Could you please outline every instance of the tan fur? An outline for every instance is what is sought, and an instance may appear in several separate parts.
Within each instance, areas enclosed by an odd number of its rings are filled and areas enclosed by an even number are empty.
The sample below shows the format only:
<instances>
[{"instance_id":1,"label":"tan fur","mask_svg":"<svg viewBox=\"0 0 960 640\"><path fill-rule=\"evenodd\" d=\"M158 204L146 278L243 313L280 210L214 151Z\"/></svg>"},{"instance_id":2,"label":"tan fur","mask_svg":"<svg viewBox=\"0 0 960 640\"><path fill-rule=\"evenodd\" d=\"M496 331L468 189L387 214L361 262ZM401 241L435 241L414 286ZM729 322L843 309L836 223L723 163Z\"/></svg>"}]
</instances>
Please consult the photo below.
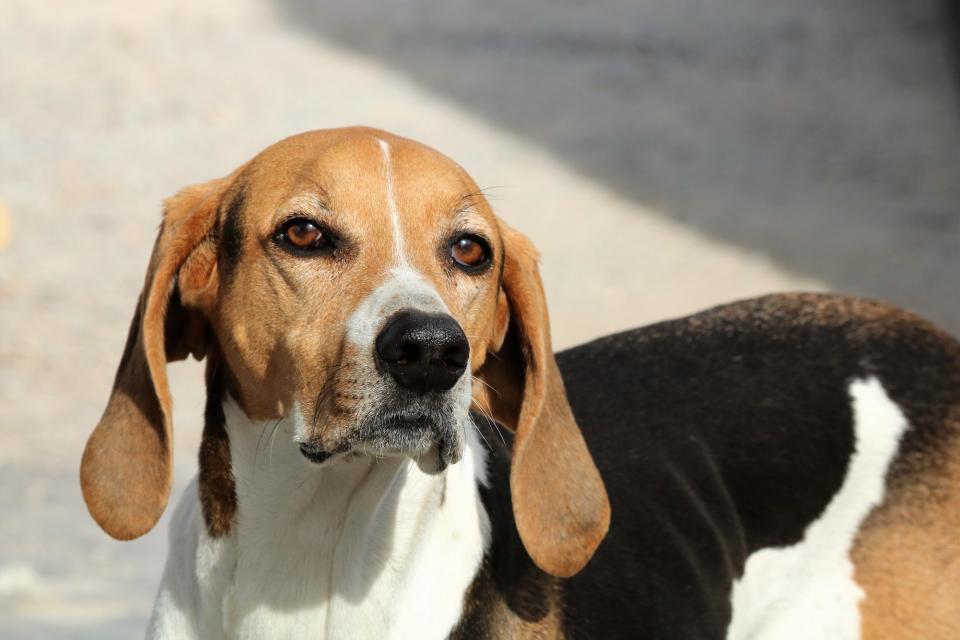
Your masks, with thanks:
<instances>
[{"instance_id":1,"label":"tan fur","mask_svg":"<svg viewBox=\"0 0 960 640\"><path fill-rule=\"evenodd\" d=\"M960 637L960 492L960 438L955 438L952 447L944 449L942 461L930 470L903 483L892 483L887 500L866 521L858 536L852 555L856 569L855 578L867 596L861 603L863 639L868 640L905 640L917 638L928 640L953 640ZM949 419L956 433L960 434L960 406Z\"/></svg>"},{"instance_id":2,"label":"tan fur","mask_svg":"<svg viewBox=\"0 0 960 640\"><path fill-rule=\"evenodd\" d=\"M608 528L610 511L603 485L570 410L551 350L546 304L531 243L499 222L469 176L454 162L423 145L372 129L356 128L305 133L279 142L224 179L191 188L170 200L113 395L103 419L89 441L80 472L86 501L96 520L114 537L137 537L151 528L166 504L170 482L170 401L165 370L166 360L207 351L212 334L223 384L252 420L284 417L297 405L307 421L308 437L327 450L337 450L354 428L354 407L365 395L355 364L371 355L357 353L345 340L347 318L389 274L397 244L387 203L390 174L406 260L436 290L469 339L472 369L496 389L496 400L478 390L477 406L492 406L496 416L517 431L511 482L516 519L524 543L538 566L555 575L570 576L587 562ZM221 489L229 482L227 436L208 424L201 453L201 500L211 534L224 534L235 507ZM278 227L292 216L310 217L330 226L342 239L336 256L302 258L282 250L272 239ZM485 274L467 275L452 267L446 254L451 236L465 228L490 238L494 264ZM165 328L177 329L165 355L162 342ZM488 351L496 351L498 364L485 369ZM389 144L389 165L385 164L380 141Z\"/></svg>"},{"instance_id":3,"label":"tan fur","mask_svg":"<svg viewBox=\"0 0 960 640\"><path fill-rule=\"evenodd\" d=\"M563 628L561 610L559 604L553 603L548 612L543 618L533 621L525 620L514 613L507 602L500 599L490 613L491 628L496 629L498 638L509 638L513 640L561 640L568 637Z\"/></svg>"},{"instance_id":4,"label":"tan fur","mask_svg":"<svg viewBox=\"0 0 960 640\"><path fill-rule=\"evenodd\" d=\"M504 588L498 587L488 560L484 565L464 598L464 606L459 625L450 633L450 640L458 640L470 638L508 638L514 640L551 640L565 638L562 580L551 577L534 586L525 582L525 577L519 577Z\"/></svg>"},{"instance_id":5,"label":"tan fur","mask_svg":"<svg viewBox=\"0 0 960 640\"><path fill-rule=\"evenodd\" d=\"M556 591L550 595L544 615L536 619L526 619L517 613L508 601L501 597L493 597L491 606L484 610L484 622L492 632L487 637L501 638L515 640L561 640L567 637L563 624L561 597L558 586ZM458 636L454 633L451 640L456 640ZM470 637L467 633L463 637Z\"/></svg>"}]
</instances>

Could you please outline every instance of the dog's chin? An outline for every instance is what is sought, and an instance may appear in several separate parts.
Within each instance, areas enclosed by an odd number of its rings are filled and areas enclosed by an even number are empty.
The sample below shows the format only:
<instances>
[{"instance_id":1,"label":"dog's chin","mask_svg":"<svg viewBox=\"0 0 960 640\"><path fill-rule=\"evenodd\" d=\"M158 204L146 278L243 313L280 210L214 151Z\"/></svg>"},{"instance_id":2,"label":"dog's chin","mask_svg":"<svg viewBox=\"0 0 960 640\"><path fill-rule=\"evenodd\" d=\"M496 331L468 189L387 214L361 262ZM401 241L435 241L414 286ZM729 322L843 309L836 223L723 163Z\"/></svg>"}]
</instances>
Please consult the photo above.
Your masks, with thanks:
<instances>
[{"instance_id":1,"label":"dog's chin","mask_svg":"<svg viewBox=\"0 0 960 640\"><path fill-rule=\"evenodd\" d=\"M399 415L385 418L381 417L371 424L362 425L358 430L359 440L354 449L359 453L379 457L407 456L414 459L422 470L429 472L442 472L446 467L459 461L463 453L463 439L457 427L451 420L418 417L412 418Z\"/></svg>"},{"instance_id":2,"label":"dog's chin","mask_svg":"<svg viewBox=\"0 0 960 640\"><path fill-rule=\"evenodd\" d=\"M429 473L437 473L460 461L464 450L463 437L457 425L450 420L394 415L361 422L354 431L348 442L330 452L312 444L300 444L300 450L304 457L314 463L321 464L338 454L379 458L408 457L414 460L422 471Z\"/></svg>"}]
</instances>

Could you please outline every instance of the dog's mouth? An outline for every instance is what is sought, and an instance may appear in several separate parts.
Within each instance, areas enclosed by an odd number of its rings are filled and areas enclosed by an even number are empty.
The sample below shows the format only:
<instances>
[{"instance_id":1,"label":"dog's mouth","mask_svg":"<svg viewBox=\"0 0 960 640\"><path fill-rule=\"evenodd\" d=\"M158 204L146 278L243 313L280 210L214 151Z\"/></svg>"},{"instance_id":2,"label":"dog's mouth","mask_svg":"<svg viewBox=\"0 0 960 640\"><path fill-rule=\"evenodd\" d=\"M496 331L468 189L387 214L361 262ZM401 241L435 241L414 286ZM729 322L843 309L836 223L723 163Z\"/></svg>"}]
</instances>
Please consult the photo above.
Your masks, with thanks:
<instances>
[{"instance_id":1,"label":"dog's mouth","mask_svg":"<svg viewBox=\"0 0 960 640\"><path fill-rule=\"evenodd\" d=\"M334 453L326 451L323 448L311 443L301 443L299 447L301 453L305 458L314 463L320 464L326 461L334 455Z\"/></svg>"},{"instance_id":2,"label":"dog's mouth","mask_svg":"<svg viewBox=\"0 0 960 640\"><path fill-rule=\"evenodd\" d=\"M430 414L414 411L399 411L361 419L346 442L331 451L313 442L300 443L300 451L307 460L319 464L323 463L338 454L348 454L381 457L408 456L420 461L435 456L436 460L435 470L440 471L460 460L463 452L463 435L457 422L450 413Z\"/></svg>"}]
</instances>

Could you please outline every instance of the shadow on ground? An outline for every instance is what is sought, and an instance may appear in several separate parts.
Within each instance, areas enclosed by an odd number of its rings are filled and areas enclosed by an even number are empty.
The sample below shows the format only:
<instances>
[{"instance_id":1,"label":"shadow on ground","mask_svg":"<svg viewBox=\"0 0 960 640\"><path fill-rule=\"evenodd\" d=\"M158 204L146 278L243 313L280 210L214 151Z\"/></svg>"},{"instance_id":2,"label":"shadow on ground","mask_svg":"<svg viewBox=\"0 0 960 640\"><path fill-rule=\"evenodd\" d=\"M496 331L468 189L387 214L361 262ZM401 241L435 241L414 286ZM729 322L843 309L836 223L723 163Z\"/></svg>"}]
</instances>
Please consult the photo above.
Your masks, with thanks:
<instances>
[{"instance_id":1,"label":"shadow on ground","mask_svg":"<svg viewBox=\"0 0 960 640\"><path fill-rule=\"evenodd\" d=\"M960 333L957 278L960 271L960 126L950 49L951 29L956 36L956 2L881 0L800 3L793 0L653 0L641 1L381 0L332 5L304 0L278 0L279 12L297 29L376 59L493 123L542 146L580 172L717 239L766 255L799 274L820 278L836 289L886 298L911 307Z\"/></svg>"},{"instance_id":2,"label":"shadow on ground","mask_svg":"<svg viewBox=\"0 0 960 640\"><path fill-rule=\"evenodd\" d=\"M960 98L960 0L944 0L944 8L943 12L945 20L945 29L948 52L949 59L956 82L957 93L957 97Z\"/></svg>"}]
</instances>

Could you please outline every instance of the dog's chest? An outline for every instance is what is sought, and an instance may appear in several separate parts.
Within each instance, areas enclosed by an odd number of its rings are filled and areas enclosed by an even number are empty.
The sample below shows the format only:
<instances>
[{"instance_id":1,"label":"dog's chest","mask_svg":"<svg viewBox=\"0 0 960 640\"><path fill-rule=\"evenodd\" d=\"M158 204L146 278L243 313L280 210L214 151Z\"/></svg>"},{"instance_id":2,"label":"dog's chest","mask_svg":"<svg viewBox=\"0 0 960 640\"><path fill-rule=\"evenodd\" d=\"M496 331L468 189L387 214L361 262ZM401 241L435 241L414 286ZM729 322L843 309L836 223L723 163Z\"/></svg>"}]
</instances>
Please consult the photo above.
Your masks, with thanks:
<instances>
[{"instance_id":1,"label":"dog's chest","mask_svg":"<svg viewBox=\"0 0 960 640\"><path fill-rule=\"evenodd\" d=\"M239 505L237 524L230 537L235 549L235 569L222 594L223 627L230 638L445 638L461 616L464 595L477 572L485 550L489 526L477 493L474 456L469 455L441 475L425 474L409 459L338 461L334 468L317 470L297 459L263 462L264 451L250 459L245 471L236 474ZM239 463L247 456L240 451L233 459Z\"/></svg>"}]
</instances>

